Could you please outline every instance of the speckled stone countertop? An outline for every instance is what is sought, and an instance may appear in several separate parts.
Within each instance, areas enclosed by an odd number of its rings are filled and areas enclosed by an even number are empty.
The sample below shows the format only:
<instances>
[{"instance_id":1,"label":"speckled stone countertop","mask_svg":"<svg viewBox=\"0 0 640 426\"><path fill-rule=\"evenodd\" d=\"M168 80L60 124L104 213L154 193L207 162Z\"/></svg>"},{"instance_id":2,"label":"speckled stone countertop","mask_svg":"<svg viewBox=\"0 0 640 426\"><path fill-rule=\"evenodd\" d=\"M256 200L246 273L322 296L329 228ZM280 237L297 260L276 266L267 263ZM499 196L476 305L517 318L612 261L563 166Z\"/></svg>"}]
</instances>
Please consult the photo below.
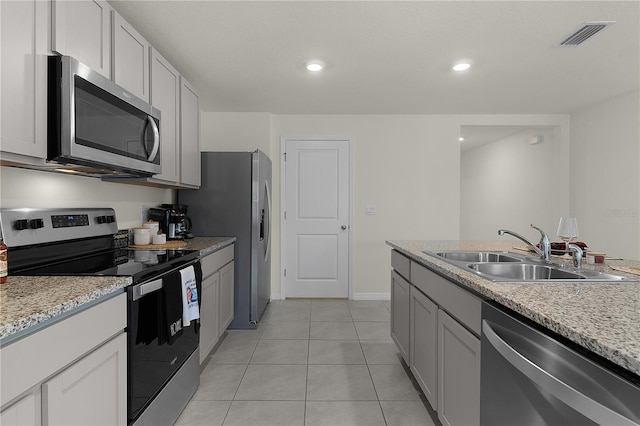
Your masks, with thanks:
<instances>
[{"instance_id":1,"label":"speckled stone countertop","mask_svg":"<svg viewBox=\"0 0 640 426\"><path fill-rule=\"evenodd\" d=\"M27 334L63 318L123 292L125 287L133 283L130 277L64 277L58 276L54 277L42 276L33 277L17 276L10 276L7 282L0 285L0 346L5 345Z\"/></svg>"},{"instance_id":2,"label":"speckled stone countertop","mask_svg":"<svg viewBox=\"0 0 640 426\"><path fill-rule=\"evenodd\" d=\"M237 241L235 237L197 237L191 240L187 240L187 245L185 249L194 250L200 250L200 256L205 256L223 248Z\"/></svg>"},{"instance_id":3,"label":"speckled stone countertop","mask_svg":"<svg viewBox=\"0 0 640 426\"><path fill-rule=\"evenodd\" d=\"M128 277L46 276L33 277L19 276L10 276L6 284L0 284L0 347L77 312L123 292L126 287L132 283L132 279ZM200 251L200 256L205 256L235 242L236 237L200 237L187 241L186 249Z\"/></svg>"},{"instance_id":4,"label":"speckled stone countertop","mask_svg":"<svg viewBox=\"0 0 640 426\"><path fill-rule=\"evenodd\" d=\"M444 261L434 255L424 254L424 250L434 253L446 250L492 250L524 253L514 249L514 242L474 241L386 241L389 245L413 260L453 280L487 298L495 301L513 310L624 368L640 376L640 282L587 282L495 283ZM640 262L631 260L606 260L605 265L586 265L582 267L597 269L603 272L635 279L640 277L611 269L606 265L621 266L640 266ZM554 257L553 262L561 259Z\"/></svg>"}]
</instances>

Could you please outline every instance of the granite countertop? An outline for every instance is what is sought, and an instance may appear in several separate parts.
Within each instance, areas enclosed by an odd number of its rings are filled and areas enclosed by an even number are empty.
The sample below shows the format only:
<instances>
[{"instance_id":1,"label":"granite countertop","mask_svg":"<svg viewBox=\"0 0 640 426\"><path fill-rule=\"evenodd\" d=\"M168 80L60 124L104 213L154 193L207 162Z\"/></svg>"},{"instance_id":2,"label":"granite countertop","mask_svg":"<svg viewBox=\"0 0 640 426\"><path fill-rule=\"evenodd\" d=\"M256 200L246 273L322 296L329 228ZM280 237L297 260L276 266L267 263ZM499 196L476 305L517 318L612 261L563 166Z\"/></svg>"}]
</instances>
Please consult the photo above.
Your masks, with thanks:
<instances>
[{"instance_id":1,"label":"granite countertop","mask_svg":"<svg viewBox=\"0 0 640 426\"><path fill-rule=\"evenodd\" d=\"M10 276L7 282L0 285L0 346L3 346L28 334L93 305L123 292L126 287L132 283L132 279L128 277L80 276L40 276L36 277ZM200 251L200 256L205 256L235 242L236 237L199 237L187 241L186 249Z\"/></svg>"},{"instance_id":2,"label":"granite countertop","mask_svg":"<svg viewBox=\"0 0 640 426\"><path fill-rule=\"evenodd\" d=\"M186 241L187 245L184 249L193 250L200 250L200 256L205 256L223 248L235 242L237 238L233 237L197 237Z\"/></svg>"},{"instance_id":3,"label":"granite countertop","mask_svg":"<svg viewBox=\"0 0 640 426\"><path fill-rule=\"evenodd\" d=\"M390 246L419 263L453 280L483 296L507 307L601 356L640 376L640 282L585 282L495 283L444 261L434 255L424 254L423 249L433 253L446 250L493 250L523 253L515 249L513 242L477 241L386 241ZM606 260L606 265L586 265L582 267L639 280L640 276L628 274L613 269L608 266L640 266L640 262L629 260ZM563 260L554 257L553 261Z\"/></svg>"}]
</instances>

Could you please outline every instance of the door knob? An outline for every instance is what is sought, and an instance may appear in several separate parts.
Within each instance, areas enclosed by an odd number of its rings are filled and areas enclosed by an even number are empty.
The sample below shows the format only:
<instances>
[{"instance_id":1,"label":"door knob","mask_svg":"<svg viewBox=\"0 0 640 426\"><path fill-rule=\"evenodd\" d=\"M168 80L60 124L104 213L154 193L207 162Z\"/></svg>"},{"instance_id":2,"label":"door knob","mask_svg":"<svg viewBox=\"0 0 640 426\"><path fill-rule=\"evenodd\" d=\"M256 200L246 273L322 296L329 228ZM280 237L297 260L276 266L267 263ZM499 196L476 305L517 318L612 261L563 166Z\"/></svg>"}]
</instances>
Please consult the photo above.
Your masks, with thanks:
<instances>
[{"instance_id":1,"label":"door knob","mask_svg":"<svg viewBox=\"0 0 640 426\"><path fill-rule=\"evenodd\" d=\"M346 230L347 228L347 226L346 225L342 225L341 228L342 230Z\"/></svg>"}]
</instances>

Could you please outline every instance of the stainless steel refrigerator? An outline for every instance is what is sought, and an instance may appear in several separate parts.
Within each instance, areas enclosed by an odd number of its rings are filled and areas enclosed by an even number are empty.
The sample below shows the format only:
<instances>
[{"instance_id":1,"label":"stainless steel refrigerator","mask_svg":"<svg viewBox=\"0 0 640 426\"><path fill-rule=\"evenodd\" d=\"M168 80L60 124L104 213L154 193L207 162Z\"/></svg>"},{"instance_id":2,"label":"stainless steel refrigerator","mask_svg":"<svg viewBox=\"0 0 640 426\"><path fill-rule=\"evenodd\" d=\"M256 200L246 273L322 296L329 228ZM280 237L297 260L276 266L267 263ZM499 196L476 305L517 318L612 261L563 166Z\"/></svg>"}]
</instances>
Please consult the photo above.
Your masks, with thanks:
<instances>
[{"instance_id":1,"label":"stainless steel refrigerator","mask_svg":"<svg viewBox=\"0 0 640 426\"><path fill-rule=\"evenodd\" d=\"M237 238L235 245L235 271L234 318L229 327L239 329L251 329L256 327L269 301L271 290L270 283L271 199L271 181L272 165L269 156L258 150L254 152L201 152L202 172L201 188L197 190L178 190L178 203L188 205L188 215L192 221L193 234L197 237L212 236L233 236Z\"/></svg>"}]
</instances>

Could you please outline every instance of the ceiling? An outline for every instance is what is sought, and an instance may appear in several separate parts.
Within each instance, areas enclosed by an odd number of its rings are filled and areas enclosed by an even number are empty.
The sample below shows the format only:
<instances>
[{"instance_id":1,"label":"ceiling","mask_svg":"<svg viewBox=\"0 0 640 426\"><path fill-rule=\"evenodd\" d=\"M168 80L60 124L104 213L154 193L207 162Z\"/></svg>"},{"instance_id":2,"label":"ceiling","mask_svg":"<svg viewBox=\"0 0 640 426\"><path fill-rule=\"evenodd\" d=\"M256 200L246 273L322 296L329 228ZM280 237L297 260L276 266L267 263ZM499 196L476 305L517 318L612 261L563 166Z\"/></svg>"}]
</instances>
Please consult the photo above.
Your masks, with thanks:
<instances>
[{"instance_id":1,"label":"ceiling","mask_svg":"<svg viewBox=\"0 0 640 426\"><path fill-rule=\"evenodd\" d=\"M201 108L205 111L343 114L352 113L413 114L494 114L567 114L614 96L640 88L640 1L240 1L112 1L111 4L199 90ZM553 47L557 43L587 21L617 21L578 47ZM303 66L308 59L319 59L328 64L324 72L313 74L305 70ZM472 61L472 69L463 73L454 73L449 67L460 58Z\"/></svg>"}]
</instances>

